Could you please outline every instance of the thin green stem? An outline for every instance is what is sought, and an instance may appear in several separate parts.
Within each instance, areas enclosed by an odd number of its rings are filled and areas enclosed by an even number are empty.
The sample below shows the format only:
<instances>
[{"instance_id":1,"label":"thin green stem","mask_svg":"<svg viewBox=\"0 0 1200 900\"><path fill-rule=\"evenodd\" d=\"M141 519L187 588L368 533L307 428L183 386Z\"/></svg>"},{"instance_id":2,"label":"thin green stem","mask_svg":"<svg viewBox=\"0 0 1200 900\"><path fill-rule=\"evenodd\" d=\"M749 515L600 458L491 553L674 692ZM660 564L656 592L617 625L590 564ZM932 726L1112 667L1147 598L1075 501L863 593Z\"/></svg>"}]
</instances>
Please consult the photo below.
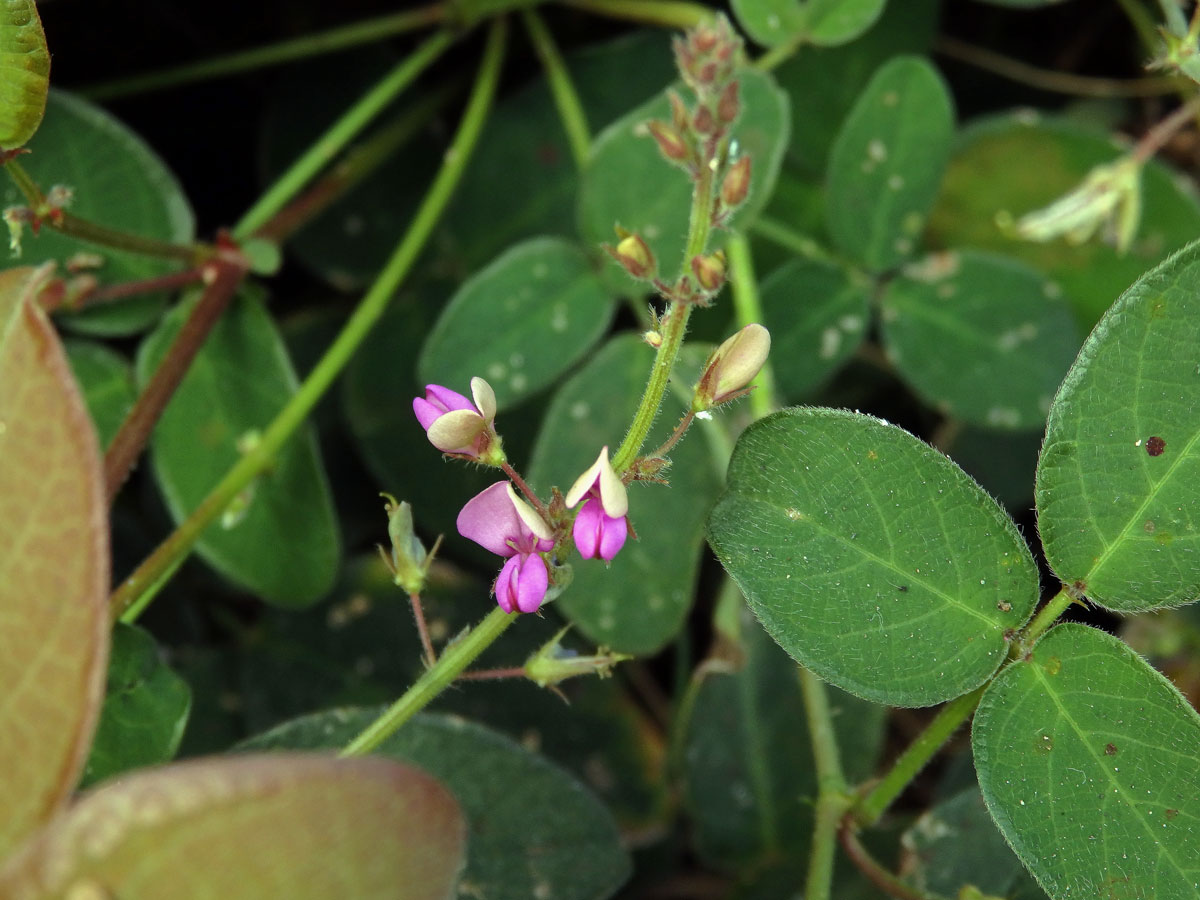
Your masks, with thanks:
<instances>
[{"instance_id":1,"label":"thin green stem","mask_svg":"<svg viewBox=\"0 0 1200 900\"><path fill-rule=\"evenodd\" d=\"M898 758L887 775L856 803L852 811L855 822L863 826L873 825L962 724L968 719L977 706L987 684L971 692L946 703L926 728Z\"/></svg>"},{"instance_id":2,"label":"thin green stem","mask_svg":"<svg viewBox=\"0 0 1200 900\"><path fill-rule=\"evenodd\" d=\"M787 225L769 217L761 216L756 218L750 229L753 233L769 241L806 259L833 264L848 269L849 264L830 253L828 249L807 236L795 231Z\"/></svg>"},{"instance_id":3,"label":"thin green stem","mask_svg":"<svg viewBox=\"0 0 1200 900\"><path fill-rule=\"evenodd\" d=\"M566 65L543 21L532 8L522 9L522 18L545 72L577 168L582 171L587 161L591 139L585 112Z\"/></svg>"},{"instance_id":4,"label":"thin green stem","mask_svg":"<svg viewBox=\"0 0 1200 900\"><path fill-rule=\"evenodd\" d=\"M702 4L683 0L559 0L565 5L597 14L629 21L682 29L686 29L713 18L714 10Z\"/></svg>"},{"instance_id":5,"label":"thin green stem","mask_svg":"<svg viewBox=\"0 0 1200 900\"><path fill-rule=\"evenodd\" d=\"M112 81L76 91L92 100L109 100L129 95L164 89L194 82L225 77L246 71L317 56L384 39L442 22L446 14L445 3L438 2L416 9L352 24L327 31L181 66Z\"/></svg>"},{"instance_id":6,"label":"thin green stem","mask_svg":"<svg viewBox=\"0 0 1200 900\"><path fill-rule=\"evenodd\" d=\"M729 276L736 321L739 328L754 323L761 324L764 318L749 241L742 233L735 233L730 236L726 246L729 269ZM779 408L772 366L768 360L751 383L750 405L754 418L760 418Z\"/></svg>"},{"instance_id":7,"label":"thin green stem","mask_svg":"<svg viewBox=\"0 0 1200 900\"><path fill-rule=\"evenodd\" d=\"M799 674L817 775L818 791L813 834L805 892L806 900L829 900L831 890L835 852L839 825L852 801L847 792L826 687L823 681L807 669L800 667Z\"/></svg>"},{"instance_id":8,"label":"thin green stem","mask_svg":"<svg viewBox=\"0 0 1200 900\"><path fill-rule=\"evenodd\" d=\"M349 743L341 752L342 757L365 755L375 749L447 687L518 618L519 613L506 613L497 607L463 637L446 647L437 662L375 721Z\"/></svg>"},{"instance_id":9,"label":"thin green stem","mask_svg":"<svg viewBox=\"0 0 1200 900\"><path fill-rule=\"evenodd\" d=\"M753 66L760 71L768 72L775 68L795 55L807 40L807 35L802 32L794 36L785 42L769 50L753 62Z\"/></svg>"},{"instance_id":10,"label":"thin green stem","mask_svg":"<svg viewBox=\"0 0 1200 900\"><path fill-rule=\"evenodd\" d=\"M199 537L241 491L273 462L275 455L307 417L378 321L427 241L466 168L492 104L503 60L506 34L504 19L493 22L481 66L459 129L443 157L443 163L405 235L380 274L338 336L297 391L264 432L259 443L239 460L192 514L117 588L109 603L115 618L138 602L144 591L156 589L164 573L186 556Z\"/></svg>"},{"instance_id":11,"label":"thin green stem","mask_svg":"<svg viewBox=\"0 0 1200 900\"><path fill-rule=\"evenodd\" d=\"M455 39L450 31L444 30L433 35L405 60L394 68L340 117L308 150L285 171L233 228L234 239L241 240L247 238L268 221L294 197L352 140L434 61Z\"/></svg>"},{"instance_id":12,"label":"thin green stem","mask_svg":"<svg viewBox=\"0 0 1200 900\"><path fill-rule=\"evenodd\" d=\"M613 469L621 475L631 466L641 449L660 408L679 350L682 345L693 304L672 300L663 318L661 330L662 342L658 348L649 380L630 428L613 459ZM710 235L714 198L713 194L714 178L712 168L702 165L695 180L688 239L682 265L682 272L686 273L693 257L703 253Z\"/></svg>"},{"instance_id":13,"label":"thin green stem","mask_svg":"<svg viewBox=\"0 0 1200 900\"><path fill-rule=\"evenodd\" d=\"M1065 586L1042 607L1030 623L1021 633L1018 641L1014 643L1020 647L1022 654L1058 619L1076 599Z\"/></svg>"},{"instance_id":14,"label":"thin green stem","mask_svg":"<svg viewBox=\"0 0 1200 900\"><path fill-rule=\"evenodd\" d=\"M1150 54L1155 54L1158 50L1159 39L1157 25L1154 19L1140 0L1117 0L1117 4L1122 10L1133 25L1138 34L1144 50Z\"/></svg>"}]
</instances>

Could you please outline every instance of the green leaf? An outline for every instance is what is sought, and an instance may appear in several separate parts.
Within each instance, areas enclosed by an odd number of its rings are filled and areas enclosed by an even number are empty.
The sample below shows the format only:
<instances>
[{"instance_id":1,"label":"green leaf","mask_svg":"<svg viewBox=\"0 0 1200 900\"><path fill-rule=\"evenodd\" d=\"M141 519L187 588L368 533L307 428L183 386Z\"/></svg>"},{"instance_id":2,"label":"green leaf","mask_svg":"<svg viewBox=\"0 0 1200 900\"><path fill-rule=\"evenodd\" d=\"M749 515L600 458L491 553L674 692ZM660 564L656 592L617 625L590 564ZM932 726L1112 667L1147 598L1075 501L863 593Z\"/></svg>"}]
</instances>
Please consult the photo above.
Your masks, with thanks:
<instances>
[{"instance_id":1,"label":"green leaf","mask_svg":"<svg viewBox=\"0 0 1200 900\"><path fill-rule=\"evenodd\" d=\"M610 565L573 557L574 580L555 606L590 639L620 652L648 655L658 651L681 630L690 608L701 561L703 517L718 487L708 447L699 427L671 452L672 466L664 473L671 485L635 484L629 489L629 518L639 538L630 540ZM542 491L556 485L565 492L597 456L603 445L615 451L631 420L652 365L653 351L633 335L622 335L606 345L558 391L550 405L529 466L529 480ZM647 442L647 451L661 443L684 412L683 401L668 395L660 421ZM699 370L677 380L691 385L699 375Z\"/></svg>"},{"instance_id":2,"label":"green leaf","mask_svg":"<svg viewBox=\"0 0 1200 900\"><path fill-rule=\"evenodd\" d=\"M717 656L701 666L683 706L690 712L681 720L684 802L690 816L696 852L705 863L737 873L750 871L777 859L805 860L811 839L813 805L818 789L797 666L753 619L737 595L731 633L722 633ZM883 740L884 708L831 689L830 701L840 745L850 756L842 760L849 780L870 776Z\"/></svg>"},{"instance_id":3,"label":"green leaf","mask_svg":"<svg viewBox=\"0 0 1200 900\"><path fill-rule=\"evenodd\" d=\"M733 0L733 8L740 25L756 42L768 46L775 46L791 40L799 40L819 46L833 46L849 42L871 27L882 13L886 0L749 0Z\"/></svg>"},{"instance_id":4,"label":"green leaf","mask_svg":"<svg viewBox=\"0 0 1200 900\"><path fill-rule=\"evenodd\" d=\"M174 757L180 743L191 705L191 691L187 684L161 660L156 642L150 634L134 626L118 623L114 629L109 663L107 693L80 787L88 787L115 774L168 761Z\"/></svg>"},{"instance_id":5,"label":"green leaf","mask_svg":"<svg viewBox=\"0 0 1200 900\"><path fill-rule=\"evenodd\" d=\"M466 887L491 900L528 900L537 896L566 900L608 897L627 879L631 864L609 813L587 790L562 770L504 737L461 718L422 714L412 720L374 751L376 755L417 764L445 782L457 797L468 823L467 862L459 884L460 896ZM377 710L345 710L320 713L290 722L248 742L247 749L339 749L376 718Z\"/></svg>"},{"instance_id":6,"label":"green leaf","mask_svg":"<svg viewBox=\"0 0 1200 900\"><path fill-rule=\"evenodd\" d=\"M1197 242L1140 278L1113 306L1086 341L1051 408L1037 474L1036 493L1039 529L1049 562L1058 577L1107 608L1127 613L1200 600L1200 417L1200 362L1195 352L1200 343L1200 246Z\"/></svg>"},{"instance_id":7,"label":"green leaf","mask_svg":"<svg viewBox=\"0 0 1200 900\"><path fill-rule=\"evenodd\" d=\"M911 265L887 285L881 306L885 351L903 379L940 411L973 424L1013 430L1041 428L1055 392L1079 349L1080 337L1070 309L1057 298L1056 287L1018 261L969 251L938 254Z\"/></svg>"},{"instance_id":8,"label":"green leaf","mask_svg":"<svg viewBox=\"0 0 1200 900\"><path fill-rule=\"evenodd\" d=\"M64 804L82 769L100 706L107 655L109 565L104 480L95 433L54 330L34 299L46 272L23 268L0 272L0 607L3 611L3 651L0 655L0 804L0 858Z\"/></svg>"},{"instance_id":9,"label":"green leaf","mask_svg":"<svg viewBox=\"0 0 1200 900\"><path fill-rule=\"evenodd\" d=\"M792 408L757 421L741 435L729 467L727 488L709 518L709 542L770 634L793 657L833 684L872 701L902 706L924 706L957 697L982 684L1003 662L1011 633L1029 618L1037 598L1037 575L1028 550L1009 517L946 457L902 430L870 417L837 410Z\"/></svg>"},{"instance_id":10,"label":"green leaf","mask_svg":"<svg viewBox=\"0 0 1200 900\"><path fill-rule=\"evenodd\" d=\"M283 344L262 302L248 295L236 298L211 333L156 427L151 442L154 471L173 518L179 523L197 507L240 456L239 442L253 441L258 430L266 427L295 391L297 383ZM200 555L224 575L273 604L302 608L320 598L331 586L339 565L340 541L332 502L313 434L306 427L290 440L269 470L255 480L218 522L209 527L196 546ZM138 354L137 371L140 383L146 384L194 305L182 303L143 343Z\"/></svg>"},{"instance_id":11,"label":"green leaf","mask_svg":"<svg viewBox=\"0 0 1200 900\"><path fill-rule=\"evenodd\" d=\"M974 718L972 745L983 796L1004 837L1054 900L1091 896L1186 898L1200 893L1200 800L1200 717L1172 685L1118 639L1083 625L1056 626L1036 645L1032 654L1008 667L989 687Z\"/></svg>"},{"instance_id":12,"label":"green leaf","mask_svg":"<svg viewBox=\"0 0 1200 900\"><path fill-rule=\"evenodd\" d=\"M950 150L954 124L954 111L947 87L933 66L922 57L897 57L878 69L842 125L829 159L827 211L829 230L836 246L874 271L889 269L913 254L938 191Z\"/></svg>"},{"instance_id":13,"label":"green leaf","mask_svg":"<svg viewBox=\"0 0 1200 900\"><path fill-rule=\"evenodd\" d=\"M463 285L448 304L425 343L417 364L421 382L441 384L466 394L471 377L484 376L494 388L499 409L508 407L547 387L568 370L605 331L612 314L612 300L584 254L575 244L556 238L537 238L513 247Z\"/></svg>"},{"instance_id":14,"label":"green leaf","mask_svg":"<svg viewBox=\"0 0 1200 900\"><path fill-rule=\"evenodd\" d=\"M669 102L663 93L625 115L595 138L581 184L578 211L580 232L587 244L596 245L613 241L617 224L642 236L654 254L663 277L671 278L681 264L687 237L692 185L685 173L664 160L651 137L641 134L640 126L652 119L670 120ZM752 159L752 176L748 199L730 219L730 228L745 230L769 200L782 160L789 129L787 99L768 74L747 68L739 71L741 113L732 131L740 154ZM714 247L721 239L721 231L713 236Z\"/></svg>"},{"instance_id":15,"label":"green leaf","mask_svg":"<svg viewBox=\"0 0 1200 900\"><path fill-rule=\"evenodd\" d=\"M101 445L108 446L136 399L137 393L131 364L123 356L100 343L81 340L70 340L64 345L70 365L83 393L83 398L98 432Z\"/></svg>"},{"instance_id":16,"label":"green leaf","mask_svg":"<svg viewBox=\"0 0 1200 900\"><path fill-rule=\"evenodd\" d=\"M101 108L71 94L52 90L43 123L29 144L31 154L20 159L23 166L44 191L59 183L74 191L70 213L121 231L177 243L188 243L194 239L195 223L189 203L173 174L143 140ZM54 260L62 267L79 253L94 256L100 265L93 273L102 285L155 277L178 269L180 264L91 244L43 227L37 236L25 235L22 260L35 263ZM73 330L100 335L127 335L148 327L162 313L162 294L115 301L61 317ZM0 206L24 204L24 198L8 178L0 186Z\"/></svg>"},{"instance_id":17,"label":"green leaf","mask_svg":"<svg viewBox=\"0 0 1200 900\"><path fill-rule=\"evenodd\" d=\"M906 830L901 838L904 856L900 869L906 873L906 880L922 891L945 897L959 896L959 888L969 884L990 895L1016 900L1045 900L1046 896L1030 877L993 823L977 787L973 786L932 807Z\"/></svg>"},{"instance_id":18,"label":"green leaf","mask_svg":"<svg viewBox=\"0 0 1200 900\"><path fill-rule=\"evenodd\" d=\"M452 795L438 782L420 770L378 758L338 760L327 757L275 754L189 762L131 775L91 793L32 839L0 872L0 895L45 900L69 896L137 900L225 898L239 900L270 897L309 900L343 897L358 900L445 900L452 895L464 848L463 820Z\"/></svg>"},{"instance_id":19,"label":"green leaf","mask_svg":"<svg viewBox=\"0 0 1200 900\"><path fill-rule=\"evenodd\" d=\"M775 271L762 282L761 291L764 319L772 338L771 362L779 388L788 400L798 400L809 395L833 374L856 350L865 336L870 320L867 282L842 269L827 263L805 260L793 260Z\"/></svg>"},{"instance_id":20,"label":"green leaf","mask_svg":"<svg viewBox=\"0 0 1200 900\"><path fill-rule=\"evenodd\" d=\"M0 149L13 149L26 143L36 131L44 114L49 86L50 56L34 0L6 0L0 7L0 67L5 75L0 80Z\"/></svg>"},{"instance_id":21,"label":"green leaf","mask_svg":"<svg viewBox=\"0 0 1200 900\"><path fill-rule=\"evenodd\" d=\"M732 9L742 30L756 42L762 45L772 47L796 38L805 27L805 16L800 0L732 0Z\"/></svg>"},{"instance_id":22,"label":"green leaf","mask_svg":"<svg viewBox=\"0 0 1200 900\"><path fill-rule=\"evenodd\" d=\"M1119 289L1134 282L1141 274L1200 234L1200 204L1178 172L1152 159L1142 172L1142 221L1128 254L1120 257L1114 248L1095 241L1073 246L1062 240L1035 244L1006 237L995 224L997 213L1006 212L1015 218L1046 206L1078 186L1094 166L1110 162L1129 151L1108 136L1070 120L1027 112L995 116L973 123L964 130L948 168L941 193L929 220L928 243L938 247L973 247L1019 258L1057 281L1083 329L1090 329L1113 301Z\"/></svg>"}]
</instances>

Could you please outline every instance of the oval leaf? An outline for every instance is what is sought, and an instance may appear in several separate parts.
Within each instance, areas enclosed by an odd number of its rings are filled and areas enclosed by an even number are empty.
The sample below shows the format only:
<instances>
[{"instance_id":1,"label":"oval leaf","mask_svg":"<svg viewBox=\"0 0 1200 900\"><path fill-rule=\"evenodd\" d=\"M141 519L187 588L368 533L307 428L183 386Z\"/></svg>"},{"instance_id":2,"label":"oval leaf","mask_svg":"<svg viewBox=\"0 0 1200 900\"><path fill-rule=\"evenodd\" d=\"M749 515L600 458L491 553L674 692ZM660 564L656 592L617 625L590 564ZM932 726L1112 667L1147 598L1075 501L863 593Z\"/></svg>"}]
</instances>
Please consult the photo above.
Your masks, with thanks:
<instances>
[{"instance_id":1,"label":"oval leaf","mask_svg":"<svg viewBox=\"0 0 1200 900\"><path fill-rule=\"evenodd\" d=\"M98 432L102 446L107 446L117 432L126 415L136 400L137 392L131 364L122 356L100 343L82 340L66 341L65 347L71 367L82 391L84 400Z\"/></svg>"},{"instance_id":2,"label":"oval leaf","mask_svg":"<svg viewBox=\"0 0 1200 900\"><path fill-rule=\"evenodd\" d=\"M236 299L212 331L156 427L151 444L155 475L176 523L191 513L239 458L239 442L253 441L257 429L265 428L296 390L296 379L283 344L267 311L258 300L245 296ZM331 587L339 565L340 539L329 490L311 429L303 429L280 453L273 467L254 481L223 517L206 531L197 546L198 552L220 572L272 603L290 607L302 607L319 599ZM144 385L165 354L193 304L181 304L141 346L137 362L138 378Z\"/></svg>"},{"instance_id":3,"label":"oval leaf","mask_svg":"<svg viewBox=\"0 0 1200 900\"><path fill-rule=\"evenodd\" d=\"M594 141L581 184L578 207L580 232L587 244L596 245L612 241L616 224L641 235L653 251L663 277L671 278L683 260L688 224L692 186L686 174L663 159L651 137L641 134L641 125L652 119L670 120L670 106L663 93L608 126ZM769 75L747 68L738 72L742 110L733 130L740 154L752 159L752 177L748 198L731 218L731 228L745 230L765 205L772 192L787 142L789 126L787 98ZM720 230L713 235L714 245L722 240ZM624 274L614 261L611 270Z\"/></svg>"},{"instance_id":4,"label":"oval leaf","mask_svg":"<svg viewBox=\"0 0 1200 900\"><path fill-rule=\"evenodd\" d=\"M732 0L732 9L742 30L756 42L765 46L774 47L798 36L806 23L800 0Z\"/></svg>"},{"instance_id":5,"label":"oval leaf","mask_svg":"<svg viewBox=\"0 0 1200 900\"><path fill-rule=\"evenodd\" d=\"M150 634L135 626L118 623L114 628L109 663L107 692L80 787L87 787L120 772L169 761L177 751L191 706L191 692L187 683L161 660L157 644Z\"/></svg>"},{"instance_id":6,"label":"oval leaf","mask_svg":"<svg viewBox=\"0 0 1200 900\"><path fill-rule=\"evenodd\" d=\"M5 73L0 80L0 149L12 149L25 144L36 131L43 117L49 88L50 55L34 0L5 0L0 5L0 69Z\"/></svg>"},{"instance_id":7,"label":"oval leaf","mask_svg":"<svg viewBox=\"0 0 1200 900\"><path fill-rule=\"evenodd\" d=\"M883 65L871 79L841 128L831 152L828 173L827 219L831 236L838 247L873 270L886 270L912 255L938 191L949 154L954 124L952 101L944 81L930 63L921 57L899 57Z\"/></svg>"},{"instance_id":8,"label":"oval leaf","mask_svg":"<svg viewBox=\"0 0 1200 900\"><path fill-rule=\"evenodd\" d=\"M609 813L585 788L556 766L490 730L459 718L423 714L414 718L373 752L378 755L419 765L444 781L458 798L468 825L467 859L459 887L459 896L470 893L493 900L526 900L537 897L580 900L611 896L629 875L630 861ZM376 710L342 710L317 714L289 722L248 742L247 748L332 749L343 747L376 718Z\"/></svg>"},{"instance_id":9,"label":"oval leaf","mask_svg":"<svg viewBox=\"0 0 1200 900\"><path fill-rule=\"evenodd\" d=\"M194 761L132 775L88 795L66 814L45 829L0 871L0 894L38 899L57 897L118 897L122 900L196 900L219 897L235 900L271 897L308 900L342 897L366 900L445 900L452 895L464 848L463 820L453 797L441 784L420 770L377 758L338 760L326 757L277 754Z\"/></svg>"},{"instance_id":10,"label":"oval leaf","mask_svg":"<svg viewBox=\"0 0 1200 900\"><path fill-rule=\"evenodd\" d=\"M964 472L937 451L898 428L871 417L836 410L791 408L754 423L739 439L729 468L727 489L709 516L709 542L770 634L797 660L834 684L867 699L899 706L926 706L956 697L982 684L1003 662L1010 634L1029 617L1037 598L1037 575L1028 550L1010 519Z\"/></svg>"},{"instance_id":11,"label":"oval leaf","mask_svg":"<svg viewBox=\"0 0 1200 900\"><path fill-rule=\"evenodd\" d=\"M612 301L582 250L561 238L537 238L515 246L463 285L443 312L424 345L417 365L421 382L441 384L464 392L473 375L486 378L495 391L498 408L509 406L553 383L603 334L611 317Z\"/></svg>"},{"instance_id":12,"label":"oval leaf","mask_svg":"<svg viewBox=\"0 0 1200 900\"><path fill-rule=\"evenodd\" d=\"M1200 600L1200 380L1200 362L1195 351L1200 344L1200 246L1197 242L1139 279L1113 306L1086 341L1051 408L1036 480L1039 529L1049 563L1058 577L1107 608L1128 613Z\"/></svg>"},{"instance_id":13,"label":"oval leaf","mask_svg":"<svg viewBox=\"0 0 1200 900\"><path fill-rule=\"evenodd\" d=\"M1042 427L1052 399L1079 347L1080 338L1071 310L1057 298L1057 288L1037 273L1016 261L969 251L938 254L906 268L902 276L889 282L881 305L885 351L906 382L942 412L971 423L1001 429L1033 429Z\"/></svg>"},{"instance_id":14,"label":"oval leaf","mask_svg":"<svg viewBox=\"0 0 1200 900\"><path fill-rule=\"evenodd\" d=\"M803 31L808 42L820 46L836 46L852 41L872 26L880 18L887 0L808 0L804 8L805 24Z\"/></svg>"},{"instance_id":15,"label":"oval leaf","mask_svg":"<svg viewBox=\"0 0 1200 900\"><path fill-rule=\"evenodd\" d=\"M629 518L640 539L630 541L608 567L598 560L571 559L575 577L555 606L589 638L620 652L643 654L656 652L679 632L689 611L701 562L703 517L718 488L709 451L698 428L671 452L672 466L664 473L671 485L635 484L629 489ZM625 335L610 342L555 395L536 443L529 469L530 480L544 491L555 485L566 491L606 445L614 452L631 420L651 366L654 353L635 336ZM668 395L660 421L647 442L648 449L661 443L684 412L683 403ZM690 385L700 373L695 369Z\"/></svg>"},{"instance_id":16,"label":"oval leaf","mask_svg":"<svg viewBox=\"0 0 1200 900\"><path fill-rule=\"evenodd\" d=\"M28 145L32 153L20 161L44 190L55 184L68 185L74 193L70 213L125 232L183 244L194 239L195 224L190 205L173 174L142 139L101 108L63 91L51 91L43 124ZM104 285L158 276L181 267L179 263L103 247L65 235L50 228L43 228L35 238L27 233L23 242L23 259L34 262L54 260L62 266L78 253L93 257L99 266L92 272ZM163 302L160 294L121 300L62 317L74 330L106 335L128 334L145 328L161 314ZM0 205L23 205L24 197L8 182L0 187Z\"/></svg>"},{"instance_id":17,"label":"oval leaf","mask_svg":"<svg viewBox=\"0 0 1200 900\"><path fill-rule=\"evenodd\" d=\"M1083 625L1056 626L1037 644L1031 656L1010 666L988 687L973 721L972 744L980 785L991 814L1014 850L1054 900L1091 896L1185 898L1200 894L1200 749L1200 717L1172 685L1120 640Z\"/></svg>"},{"instance_id":18,"label":"oval leaf","mask_svg":"<svg viewBox=\"0 0 1200 900\"><path fill-rule=\"evenodd\" d=\"M65 801L83 766L102 697L107 653L109 564L103 475L95 433L54 330L32 298L42 274L28 268L0 272L0 607L3 611L3 651L0 655L0 788L0 859Z\"/></svg>"}]
</instances>

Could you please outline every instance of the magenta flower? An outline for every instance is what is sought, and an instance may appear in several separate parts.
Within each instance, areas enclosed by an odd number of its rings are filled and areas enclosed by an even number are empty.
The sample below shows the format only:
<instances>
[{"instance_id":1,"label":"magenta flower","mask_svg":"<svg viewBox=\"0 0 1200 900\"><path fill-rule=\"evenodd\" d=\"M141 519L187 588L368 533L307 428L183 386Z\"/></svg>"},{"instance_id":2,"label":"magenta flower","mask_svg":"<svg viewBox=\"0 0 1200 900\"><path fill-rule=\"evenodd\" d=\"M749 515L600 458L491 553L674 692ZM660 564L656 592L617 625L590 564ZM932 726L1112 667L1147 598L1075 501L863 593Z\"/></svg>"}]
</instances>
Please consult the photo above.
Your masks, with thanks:
<instances>
[{"instance_id":1,"label":"magenta flower","mask_svg":"<svg viewBox=\"0 0 1200 900\"><path fill-rule=\"evenodd\" d=\"M497 482L468 501L459 514L456 525L460 534L507 560L493 586L493 591L501 608L508 612L535 612L544 600L549 584L549 576L545 561L539 554L553 549L552 532L540 515L519 498L509 482Z\"/></svg>"},{"instance_id":2,"label":"magenta flower","mask_svg":"<svg viewBox=\"0 0 1200 900\"><path fill-rule=\"evenodd\" d=\"M610 562L624 545L628 535L628 501L624 485L611 466L606 445L602 450L595 463L578 478L566 496L566 506L571 509L583 499L584 503L576 517L573 527L573 539L584 559L600 558Z\"/></svg>"},{"instance_id":3,"label":"magenta flower","mask_svg":"<svg viewBox=\"0 0 1200 900\"><path fill-rule=\"evenodd\" d=\"M494 465L505 461L500 440L494 429L496 406L494 391L484 379L476 377L471 380L473 402L461 394L439 385L427 385L425 396L413 399L413 410L431 443L443 452Z\"/></svg>"}]
</instances>

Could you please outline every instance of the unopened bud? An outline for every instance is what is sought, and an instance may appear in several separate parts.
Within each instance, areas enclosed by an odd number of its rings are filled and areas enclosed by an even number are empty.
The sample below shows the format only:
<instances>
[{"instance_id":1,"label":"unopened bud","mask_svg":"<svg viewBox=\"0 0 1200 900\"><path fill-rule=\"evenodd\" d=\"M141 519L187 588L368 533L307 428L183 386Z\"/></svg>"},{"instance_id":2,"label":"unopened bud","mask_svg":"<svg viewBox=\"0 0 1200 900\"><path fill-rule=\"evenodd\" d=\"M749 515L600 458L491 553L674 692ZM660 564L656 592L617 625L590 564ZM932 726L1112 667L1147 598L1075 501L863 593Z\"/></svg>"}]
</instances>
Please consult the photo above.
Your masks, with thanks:
<instances>
[{"instance_id":1,"label":"unopened bud","mask_svg":"<svg viewBox=\"0 0 1200 900\"><path fill-rule=\"evenodd\" d=\"M601 678L610 676L613 665L633 658L629 655L611 652L603 647L598 648L595 655L583 656L561 647L561 640L571 626L562 629L545 645L527 660L525 667L525 675L541 687L551 687L569 678L594 674Z\"/></svg>"},{"instance_id":2,"label":"unopened bud","mask_svg":"<svg viewBox=\"0 0 1200 900\"><path fill-rule=\"evenodd\" d=\"M693 127L697 133L705 135L712 134L716 129L716 122L710 109L705 106L701 106L697 109L693 119Z\"/></svg>"},{"instance_id":3,"label":"unopened bud","mask_svg":"<svg viewBox=\"0 0 1200 900\"><path fill-rule=\"evenodd\" d=\"M651 329L643 333L642 337L643 341L651 347L657 349L662 345L663 337L659 331Z\"/></svg>"},{"instance_id":4,"label":"unopened bud","mask_svg":"<svg viewBox=\"0 0 1200 900\"><path fill-rule=\"evenodd\" d=\"M689 114L687 107L684 102L675 91L668 91L668 99L671 107L672 117L672 123L676 130L682 133L688 128Z\"/></svg>"},{"instance_id":5,"label":"unopened bud","mask_svg":"<svg viewBox=\"0 0 1200 900\"><path fill-rule=\"evenodd\" d=\"M692 406L693 412L699 412L731 399L748 386L762 368L768 356L771 342L769 332L760 324L749 324L719 346L708 359L704 372L695 390Z\"/></svg>"},{"instance_id":6,"label":"unopened bud","mask_svg":"<svg viewBox=\"0 0 1200 900\"><path fill-rule=\"evenodd\" d=\"M653 278L656 273L656 261L649 247L639 235L630 233L623 237L614 248L605 244L606 251L634 278L643 279Z\"/></svg>"},{"instance_id":7,"label":"unopened bud","mask_svg":"<svg viewBox=\"0 0 1200 900\"><path fill-rule=\"evenodd\" d=\"M726 270L724 253L720 251L708 256L697 255L691 259L691 269L697 281L703 290L711 294L719 290L724 283Z\"/></svg>"},{"instance_id":8,"label":"unopened bud","mask_svg":"<svg viewBox=\"0 0 1200 900\"><path fill-rule=\"evenodd\" d=\"M719 97L717 105L717 117L725 125L732 124L736 119L740 110L739 93L739 83L735 81L728 84Z\"/></svg>"},{"instance_id":9,"label":"unopened bud","mask_svg":"<svg viewBox=\"0 0 1200 900\"><path fill-rule=\"evenodd\" d=\"M743 156L731 165L723 179L720 192L720 198L726 209L733 209L741 205L747 197L751 179L751 157Z\"/></svg>"},{"instance_id":10,"label":"unopened bud","mask_svg":"<svg viewBox=\"0 0 1200 900\"><path fill-rule=\"evenodd\" d=\"M690 156L689 147L680 130L659 120L652 120L645 125L647 129L658 145L660 151L669 161L680 162L687 161Z\"/></svg>"},{"instance_id":11,"label":"unopened bud","mask_svg":"<svg viewBox=\"0 0 1200 900\"><path fill-rule=\"evenodd\" d=\"M384 508L389 516L388 531L392 549L389 567L393 574L394 582L409 594L419 594L423 588L429 564L425 548L414 533L411 506L406 502L397 503L394 497L383 493L387 502Z\"/></svg>"}]
</instances>

